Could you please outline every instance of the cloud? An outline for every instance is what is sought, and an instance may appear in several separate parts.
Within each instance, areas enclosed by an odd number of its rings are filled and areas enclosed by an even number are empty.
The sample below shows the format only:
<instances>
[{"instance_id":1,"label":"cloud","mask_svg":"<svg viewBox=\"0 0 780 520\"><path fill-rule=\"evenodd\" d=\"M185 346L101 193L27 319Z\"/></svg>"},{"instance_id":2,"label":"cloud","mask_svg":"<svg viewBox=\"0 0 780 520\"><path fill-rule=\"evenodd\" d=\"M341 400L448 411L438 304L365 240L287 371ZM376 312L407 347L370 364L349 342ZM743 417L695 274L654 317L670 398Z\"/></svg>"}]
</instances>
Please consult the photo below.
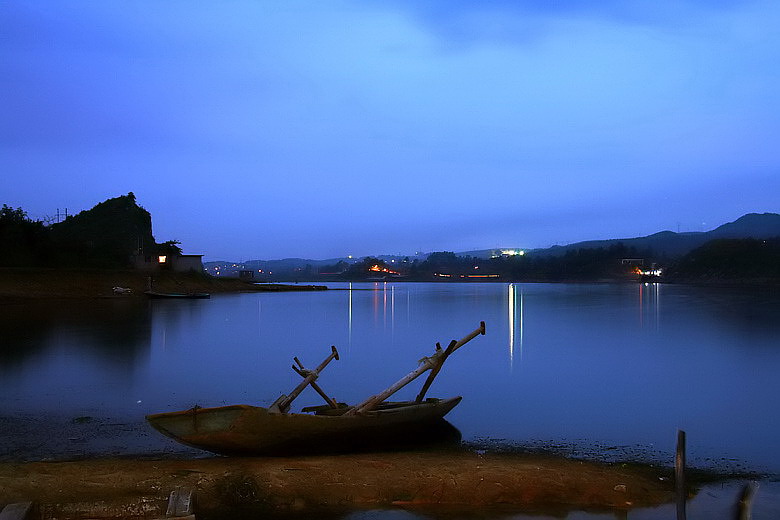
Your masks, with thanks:
<instances>
[{"instance_id":1,"label":"cloud","mask_svg":"<svg viewBox=\"0 0 780 520\"><path fill-rule=\"evenodd\" d=\"M588 0L565 0L559 1L537 0L486 0L477 2L469 0L418 2L411 0L395 0L388 2L374 3L374 7L388 6L392 9L403 11L421 22L438 36L454 45L470 44L493 40L502 42L525 43L535 43L538 39L546 37L551 28L551 22L565 20L624 25L632 27L644 26L665 29L686 29L709 17L732 13L764 2L757 0L738 4L724 0L667 0L649 3L639 0L610 0L595 2Z\"/></svg>"},{"instance_id":2,"label":"cloud","mask_svg":"<svg viewBox=\"0 0 780 520\"><path fill-rule=\"evenodd\" d=\"M224 248L225 225L202 216L205 205L230 218L238 237L249 237L242 228L261 221L270 231L250 240L260 248L332 248L329 236L345 243L391 243L470 241L488 227L511 234L511 220L537 222L575 211L586 235L606 207L616 215L639 194L699 184L725 185L723 181L740 174L771 192L780 160L774 141L780 130L780 70L774 64L780 40L776 29L780 8L757 2L738 4L694 2L643 4L636 2L396 2L283 3L239 1L223 4L145 1L124 3L0 3L4 37L0 42L0 92L5 116L0 120L0 170L14 172L15 183L3 182L4 195L35 213L28 200L54 208L65 198L87 207L109 196L134 191L153 213L163 236L184 237L176 228L195 221L197 249ZM573 233L573 219L561 220L559 235ZM57 188L40 195L39 182ZM667 206L671 213L686 210L680 204ZM479 220L484 227L462 224Z\"/></svg>"}]
</instances>

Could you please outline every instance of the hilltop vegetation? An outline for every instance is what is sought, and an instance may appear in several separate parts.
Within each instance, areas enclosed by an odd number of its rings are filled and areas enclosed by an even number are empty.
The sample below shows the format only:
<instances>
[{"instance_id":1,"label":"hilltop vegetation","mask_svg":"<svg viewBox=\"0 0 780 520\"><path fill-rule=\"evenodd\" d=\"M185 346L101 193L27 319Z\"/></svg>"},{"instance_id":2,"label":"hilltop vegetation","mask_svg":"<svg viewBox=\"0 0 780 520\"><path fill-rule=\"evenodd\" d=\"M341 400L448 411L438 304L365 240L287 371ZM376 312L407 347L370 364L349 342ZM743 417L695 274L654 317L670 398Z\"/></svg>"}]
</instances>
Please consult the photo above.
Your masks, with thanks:
<instances>
[{"instance_id":1,"label":"hilltop vegetation","mask_svg":"<svg viewBox=\"0 0 780 520\"><path fill-rule=\"evenodd\" d=\"M8 267L48 265L54 256L54 248L50 230L46 228L42 222L28 219L26 213L20 208L15 209L4 204L0 212L0 252L0 266Z\"/></svg>"},{"instance_id":2,"label":"hilltop vegetation","mask_svg":"<svg viewBox=\"0 0 780 520\"><path fill-rule=\"evenodd\" d=\"M148 211L137 205L133 192L107 200L62 222L49 225L29 218L24 210L3 205L0 215L0 298L4 302L32 298L101 298L114 296L114 287L124 288L123 295L143 296L153 278L154 291L171 293L315 290L325 289L317 286L251 285L237 279L224 280L208 276L199 270L186 272L167 269L153 272L135 268L134 256L143 253L143 257L163 255L174 257L182 252L176 241L156 242L152 234L151 217Z\"/></svg>"},{"instance_id":3,"label":"hilltop vegetation","mask_svg":"<svg viewBox=\"0 0 780 520\"><path fill-rule=\"evenodd\" d=\"M780 238L763 240L753 239L717 239L709 242L686 255L670 267L666 278L671 281L780 281Z\"/></svg>"},{"instance_id":4,"label":"hilltop vegetation","mask_svg":"<svg viewBox=\"0 0 780 520\"><path fill-rule=\"evenodd\" d=\"M106 200L89 210L83 211L76 215L67 217L64 221L47 226L42 222L29 219L22 208L14 209L4 204L0 213L0 248L4 253L0 258L0 267L36 267L125 268L129 266L131 256L138 251L154 254L161 250L179 249L174 241L157 244L152 234L151 217L148 211L138 205L134 195L131 191L126 195Z\"/></svg>"}]
</instances>

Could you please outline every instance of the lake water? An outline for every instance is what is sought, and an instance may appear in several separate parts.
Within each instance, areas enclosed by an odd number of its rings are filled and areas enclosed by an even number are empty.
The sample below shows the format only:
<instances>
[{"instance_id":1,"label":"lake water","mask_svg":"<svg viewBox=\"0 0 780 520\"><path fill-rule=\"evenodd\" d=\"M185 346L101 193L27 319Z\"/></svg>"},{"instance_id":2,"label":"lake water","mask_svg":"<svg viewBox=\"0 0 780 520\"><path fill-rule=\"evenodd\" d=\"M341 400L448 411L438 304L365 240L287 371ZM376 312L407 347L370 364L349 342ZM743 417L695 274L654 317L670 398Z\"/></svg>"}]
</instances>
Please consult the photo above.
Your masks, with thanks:
<instances>
[{"instance_id":1,"label":"lake water","mask_svg":"<svg viewBox=\"0 0 780 520\"><path fill-rule=\"evenodd\" d=\"M319 378L320 386L340 401L355 403L377 392L415 368L418 359L433 352L435 343L458 339L486 321L487 331L450 357L428 396L464 396L462 403L447 417L467 441L487 450L511 447L553 448L564 453L593 458L654 460L671 466L677 429L687 431L689 463L704 467L780 474L780 421L777 416L780 385L780 295L775 288L717 288L652 284L550 284L330 283L331 291L216 295L209 300L192 301L111 299L88 302L38 302L0 305L0 427L16 437L0 458L43 458L98 454L198 454L147 429L143 414L193 407L240 403L267 405L301 381L290 367L294 355L312 369L336 346L342 359L332 362ZM317 394L307 389L292 408L321 403ZM42 424L55 424L65 433L55 436L39 433ZM414 398L420 386L413 383L397 397Z\"/></svg>"}]
</instances>

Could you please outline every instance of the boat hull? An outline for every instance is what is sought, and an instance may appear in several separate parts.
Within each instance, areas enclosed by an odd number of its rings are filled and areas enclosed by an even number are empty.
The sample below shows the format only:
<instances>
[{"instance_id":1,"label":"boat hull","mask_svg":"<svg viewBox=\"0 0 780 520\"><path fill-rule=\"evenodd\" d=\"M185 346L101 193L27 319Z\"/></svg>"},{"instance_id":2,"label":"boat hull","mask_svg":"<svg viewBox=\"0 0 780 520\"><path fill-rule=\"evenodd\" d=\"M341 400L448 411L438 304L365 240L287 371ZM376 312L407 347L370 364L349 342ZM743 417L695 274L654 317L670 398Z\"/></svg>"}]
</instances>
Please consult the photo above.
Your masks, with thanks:
<instances>
[{"instance_id":1,"label":"boat hull","mask_svg":"<svg viewBox=\"0 0 780 520\"><path fill-rule=\"evenodd\" d=\"M359 415L352 416L319 414L290 414L270 413L266 408L247 405L235 405L211 408L194 408L190 410L150 415L146 417L149 423L160 432L186 445L225 455L282 455L296 453L308 453L357 448L369 441L383 442L394 438L424 435L428 431L435 431L437 423L444 423L443 417L460 402L461 397L446 399L428 399L422 402L387 403L385 407Z\"/></svg>"},{"instance_id":2,"label":"boat hull","mask_svg":"<svg viewBox=\"0 0 780 520\"><path fill-rule=\"evenodd\" d=\"M161 293L153 291L145 291L144 294L153 299L210 299L210 293Z\"/></svg>"}]
</instances>

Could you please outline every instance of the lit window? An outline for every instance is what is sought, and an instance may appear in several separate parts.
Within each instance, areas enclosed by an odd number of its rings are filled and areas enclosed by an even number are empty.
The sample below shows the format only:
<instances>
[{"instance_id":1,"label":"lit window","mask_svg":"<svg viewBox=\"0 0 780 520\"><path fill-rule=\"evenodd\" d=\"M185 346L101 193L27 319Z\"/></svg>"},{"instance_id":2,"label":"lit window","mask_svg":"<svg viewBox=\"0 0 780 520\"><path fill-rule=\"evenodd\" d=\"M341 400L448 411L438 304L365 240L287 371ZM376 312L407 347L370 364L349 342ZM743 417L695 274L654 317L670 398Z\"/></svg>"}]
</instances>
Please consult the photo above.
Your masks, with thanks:
<instances>
[{"instance_id":1,"label":"lit window","mask_svg":"<svg viewBox=\"0 0 780 520\"><path fill-rule=\"evenodd\" d=\"M168 257L164 255L160 255L159 257L158 255L158 262L162 264L162 263L166 263L167 258Z\"/></svg>"}]
</instances>

